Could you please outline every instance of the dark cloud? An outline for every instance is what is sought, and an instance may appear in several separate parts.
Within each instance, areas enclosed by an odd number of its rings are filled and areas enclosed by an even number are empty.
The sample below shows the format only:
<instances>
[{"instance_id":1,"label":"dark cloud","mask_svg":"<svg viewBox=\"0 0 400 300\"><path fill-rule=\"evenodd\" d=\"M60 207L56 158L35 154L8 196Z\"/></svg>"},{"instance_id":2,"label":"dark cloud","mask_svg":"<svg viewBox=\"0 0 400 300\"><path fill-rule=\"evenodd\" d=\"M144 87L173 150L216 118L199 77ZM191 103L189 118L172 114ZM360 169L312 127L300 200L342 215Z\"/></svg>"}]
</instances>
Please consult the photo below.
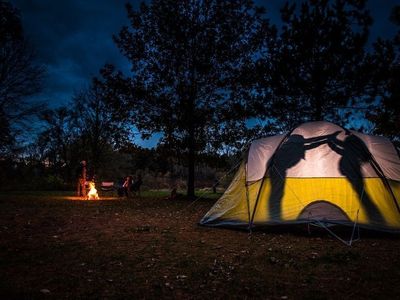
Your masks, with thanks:
<instances>
[{"instance_id":1,"label":"dark cloud","mask_svg":"<svg viewBox=\"0 0 400 300\"><path fill-rule=\"evenodd\" d=\"M44 92L38 97L54 106L66 103L77 89L87 86L92 78L105 63L113 63L120 69L125 71L129 70L129 64L119 52L112 40L112 35L118 33L122 26L128 23L124 5L126 0L70 0L66 1L44 0L12 0L15 6L20 9L25 30L37 51L39 61L47 67L48 71ZM370 0L368 5L375 20L371 33L372 38L379 36L390 37L395 33L395 26L388 21L391 9L399 0L387 0L384 5L380 0ZM255 4L264 5L267 9L267 15L273 23L279 24L279 10L285 1L277 1L257 0ZM138 1L131 1L137 7Z\"/></svg>"},{"instance_id":2,"label":"dark cloud","mask_svg":"<svg viewBox=\"0 0 400 300\"><path fill-rule=\"evenodd\" d=\"M37 52L38 61L47 67L47 76L43 93L39 97L52 105L56 106L67 102L76 90L88 85L91 79L105 63L112 63L123 69L127 69L128 65L113 42L112 35L118 32L127 22L126 12L124 5L125 1L119 0L100 1L96 0L73 0L65 1L43 0L13 0L14 5L20 10L25 31Z\"/></svg>"}]
</instances>

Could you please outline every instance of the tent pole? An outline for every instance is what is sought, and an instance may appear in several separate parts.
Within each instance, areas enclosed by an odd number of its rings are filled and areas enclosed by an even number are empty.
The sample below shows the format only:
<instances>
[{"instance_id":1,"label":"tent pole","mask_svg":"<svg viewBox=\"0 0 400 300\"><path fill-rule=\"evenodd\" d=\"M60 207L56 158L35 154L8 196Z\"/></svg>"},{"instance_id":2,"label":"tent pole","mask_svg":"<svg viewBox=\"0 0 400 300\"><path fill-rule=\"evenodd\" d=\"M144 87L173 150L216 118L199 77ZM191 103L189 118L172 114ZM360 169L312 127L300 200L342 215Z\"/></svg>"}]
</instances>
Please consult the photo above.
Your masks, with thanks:
<instances>
[{"instance_id":1,"label":"tent pole","mask_svg":"<svg viewBox=\"0 0 400 300\"><path fill-rule=\"evenodd\" d=\"M249 226L249 230L252 230L255 214L258 204L261 192L262 189L265 181L266 176L264 175L262 182L258 191L256 201L253 209L251 218Z\"/></svg>"},{"instance_id":2,"label":"tent pole","mask_svg":"<svg viewBox=\"0 0 400 300\"><path fill-rule=\"evenodd\" d=\"M397 201L397 199L389 183L380 166L371 153L367 147L371 160L370 158L370 163L371 165L380 177L383 182L387 187L388 188L393 199L396 207L399 213L400 213L400 207ZM347 129L342 126L338 125L340 127L347 132L350 132L351 135L355 135L351 131ZM400 149L393 145L400 159Z\"/></svg>"},{"instance_id":3,"label":"tent pole","mask_svg":"<svg viewBox=\"0 0 400 300\"><path fill-rule=\"evenodd\" d=\"M398 212L400 213L400 208L395 195L392 189L388 180L384 174L383 171L377 162L374 158L372 154L372 153L369 152L371 158L370 161L371 165L378 174L383 182L389 190L394 202Z\"/></svg>"},{"instance_id":4,"label":"tent pole","mask_svg":"<svg viewBox=\"0 0 400 300\"><path fill-rule=\"evenodd\" d=\"M249 195L249 191L247 182L248 166L247 162L246 161L245 170L245 178L244 183L246 191L247 208L248 214L248 229L251 235L252 232L252 229L250 225L250 208Z\"/></svg>"},{"instance_id":5,"label":"tent pole","mask_svg":"<svg viewBox=\"0 0 400 300\"><path fill-rule=\"evenodd\" d=\"M279 149L287 140L288 138L295 129L296 127L293 128L293 129L289 131L279 144L275 151L270 160L270 162L266 167L266 169L264 175L262 179L262 182L258 191L256 200L252 214L251 219L249 226L250 229L251 227L252 229L253 225L255 214L258 204L262 188L263 188L265 180L267 176L269 170L271 166L274 162L275 154Z\"/></svg>"}]
</instances>

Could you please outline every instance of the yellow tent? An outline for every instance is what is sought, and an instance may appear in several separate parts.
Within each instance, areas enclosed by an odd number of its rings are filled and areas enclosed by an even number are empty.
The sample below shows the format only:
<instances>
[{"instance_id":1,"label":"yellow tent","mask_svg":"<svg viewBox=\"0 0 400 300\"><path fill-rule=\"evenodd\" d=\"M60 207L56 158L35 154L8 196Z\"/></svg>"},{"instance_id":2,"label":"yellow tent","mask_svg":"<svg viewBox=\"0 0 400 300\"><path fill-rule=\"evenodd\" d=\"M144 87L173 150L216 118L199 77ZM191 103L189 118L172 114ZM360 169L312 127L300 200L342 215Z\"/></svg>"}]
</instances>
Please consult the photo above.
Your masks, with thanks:
<instances>
[{"instance_id":1,"label":"yellow tent","mask_svg":"<svg viewBox=\"0 0 400 300\"><path fill-rule=\"evenodd\" d=\"M311 122L300 125L288 134L270 137L254 141L251 145L247 157L240 167L232 182L224 194L201 220L200 225L251 228L269 225L308 223L355 225L382 230L400 230L400 160L398 151L390 141L383 137L371 136L348 130L328 122Z\"/></svg>"}]
</instances>

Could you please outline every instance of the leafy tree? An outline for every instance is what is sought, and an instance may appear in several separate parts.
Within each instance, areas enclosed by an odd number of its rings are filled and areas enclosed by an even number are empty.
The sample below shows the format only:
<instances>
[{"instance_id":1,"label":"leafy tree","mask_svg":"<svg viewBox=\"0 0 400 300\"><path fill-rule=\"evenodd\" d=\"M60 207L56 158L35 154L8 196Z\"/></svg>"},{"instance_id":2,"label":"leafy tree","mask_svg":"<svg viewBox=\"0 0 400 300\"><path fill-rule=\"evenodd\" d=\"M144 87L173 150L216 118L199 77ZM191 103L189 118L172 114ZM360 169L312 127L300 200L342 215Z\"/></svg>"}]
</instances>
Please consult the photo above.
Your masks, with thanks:
<instances>
[{"instance_id":1,"label":"leafy tree","mask_svg":"<svg viewBox=\"0 0 400 300\"><path fill-rule=\"evenodd\" d=\"M36 144L39 152L41 161L47 160L51 165L57 175L61 175L65 182L70 179L71 175L71 146L74 141L72 118L72 111L66 107L61 107L56 109L47 110L42 113L40 118L43 123L44 129L39 135L38 140Z\"/></svg>"},{"instance_id":2,"label":"leafy tree","mask_svg":"<svg viewBox=\"0 0 400 300\"><path fill-rule=\"evenodd\" d=\"M75 95L68 107L61 107L54 109L49 109L42 112L40 116L43 126L43 130L39 135L38 140L32 147L35 157L41 161L46 161L51 169L51 174L62 178L65 183L71 182L74 178L76 174L74 173L80 161L84 160L88 160L89 164L89 175L101 175L114 172L112 164L116 162L120 165L121 157L113 150L117 150L128 141L130 136L127 128L124 124L115 121L111 116L111 112L104 100L104 93L99 81L95 81L88 89L83 89ZM107 166L106 170L102 169L107 161Z\"/></svg>"},{"instance_id":3,"label":"leafy tree","mask_svg":"<svg viewBox=\"0 0 400 300\"><path fill-rule=\"evenodd\" d=\"M130 135L129 130L124 123L115 120L112 116L112 112L105 100L105 93L98 80L92 84L90 88L82 91L75 95L72 106L73 110L74 130L75 141L74 147L79 147L75 152L81 154L80 161L84 158L88 159L94 175L105 162L109 153L114 149L117 149L129 141Z\"/></svg>"},{"instance_id":4,"label":"leafy tree","mask_svg":"<svg viewBox=\"0 0 400 300\"><path fill-rule=\"evenodd\" d=\"M246 101L249 94L243 89L246 70L251 69L255 59L262 46L262 39L269 29L269 25L262 17L264 10L254 6L253 0L205 0L187 1L155 0L148 4L142 3L137 11L130 5L126 5L131 26L124 27L114 39L123 54L130 61L132 74L128 79L108 66L102 72L111 90L118 91L118 96L111 97L112 106L119 108L123 107L131 113L128 117L145 138L159 132L164 134L161 143L177 149L179 154L187 158L188 174L187 195L194 197L195 163L197 154L211 146L220 150L224 145L219 138L211 144L210 139L220 133L233 132L242 129L245 122Z\"/></svg>"},{"instance_id":5,"label":"leafy tree","mask_svg":"<svg viewBox=\"0 0 400 300\"><path fill-rule=\"evenodd\" d=\"M301 122L326 119L340 123L346 122L346 116L340 114L340 109L361 103L367 82L365 56L365 47L368 37L371 18L363 0L336 0L332 1L324 0L308 0L299 5L286 3L281 10L282 26L275 36L266 38L267 50L263 54L258 64L260 73L258 93L260 95L255 107L262 114L269 116L278 129L286 130Z\"/></svg>"},{"instance_id":6,"label":"leafy tree","mask_svg":"<svg viewBox=\"0 0 400 300\"><path fill-rule=\"evenodd\" d=\"M0 154L7 152L15 137L27 117L37 113L41 108L37 105L33 105L25 98L40 91L44 70L42 67L35 64L33 51L24 37L21 21L17 10L13 7L9 1L0 0L0 5L0 138Z\"/></svg>"},{"instance_id":7,"label":"leafy tree","mask_svg":"<svg viewBox=\"0 0 400 300\"><path fill-rule=\"evenodd\" d=\"M387 136L400 146L400 135L399 131L400 125L400 52L400 31L398 31L395 37L390 40L385 40L379 39L374 45L374 51L371 57L371 63L375 68L373 82L376 89L376 93L372 94L375 99L375 96L380 103L375 110L369 112L368 117L375 125L375 132L379 134L383 134ZM391 18L392 22L400 26L400 6L395 6Z\"/></svg>"}]
</instances>

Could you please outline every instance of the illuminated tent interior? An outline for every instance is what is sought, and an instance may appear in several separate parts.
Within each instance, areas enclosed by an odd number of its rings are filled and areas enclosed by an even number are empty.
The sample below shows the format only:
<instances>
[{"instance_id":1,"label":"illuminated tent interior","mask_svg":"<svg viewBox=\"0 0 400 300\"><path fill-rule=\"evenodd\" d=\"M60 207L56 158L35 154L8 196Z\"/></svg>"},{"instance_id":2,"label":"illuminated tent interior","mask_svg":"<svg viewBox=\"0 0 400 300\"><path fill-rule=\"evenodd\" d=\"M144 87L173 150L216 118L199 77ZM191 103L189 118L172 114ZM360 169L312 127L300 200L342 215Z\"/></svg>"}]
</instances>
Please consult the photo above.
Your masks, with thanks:
<instances>
[{"instance_id":1,"label":"illuminated tent interior","mask_svg":"<svg viewBox=\"0 0 400 300\"><path fill-rule=\"evenodd\" d=\"M202 219L200 225L245 228L249 229L271 225L308 223L315 224L338 224L365 227L379 230L400 231L400 160L398 150L388 139L378 136L371 136L348 130L328 122L311 122L300 125L288 134L269 137L257 140L252 143L246 156L229 187L222 196Z\"/></svg>"}]
</instances>

